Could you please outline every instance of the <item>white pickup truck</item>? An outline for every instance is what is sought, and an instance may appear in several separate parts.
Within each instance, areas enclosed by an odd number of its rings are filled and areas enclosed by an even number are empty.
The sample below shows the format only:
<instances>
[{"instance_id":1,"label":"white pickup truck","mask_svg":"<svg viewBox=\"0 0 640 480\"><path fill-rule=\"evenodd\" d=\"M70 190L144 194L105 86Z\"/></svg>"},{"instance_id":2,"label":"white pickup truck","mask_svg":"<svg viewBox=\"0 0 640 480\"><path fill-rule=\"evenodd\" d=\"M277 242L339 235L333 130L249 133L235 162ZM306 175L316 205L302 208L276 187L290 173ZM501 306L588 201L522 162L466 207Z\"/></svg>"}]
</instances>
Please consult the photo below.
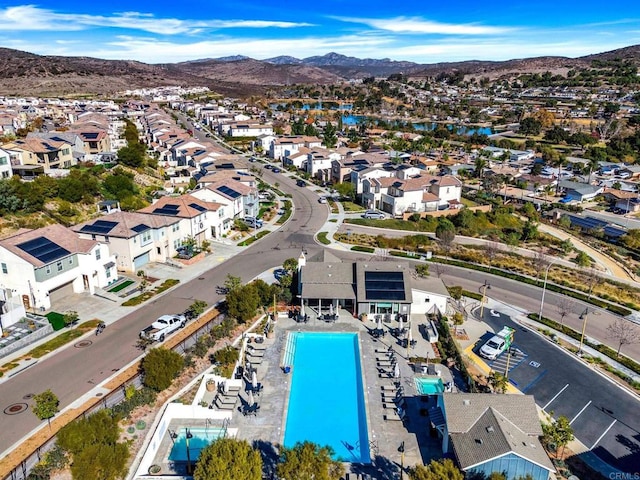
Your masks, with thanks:
<instances>
[{"instance_id":1,"label":"white pickup truck","mask_svg":"<svg viewBox=\"0 0 640 480\"><path fill-rule=\"evenodd\" d=\"M175 314L173 315L164 315L160 317L149 326L140 332L140 338L163 342L166 336L176 330L185 326L187 321L185 316L181 314Z\"/></svg>"}]
</instances>

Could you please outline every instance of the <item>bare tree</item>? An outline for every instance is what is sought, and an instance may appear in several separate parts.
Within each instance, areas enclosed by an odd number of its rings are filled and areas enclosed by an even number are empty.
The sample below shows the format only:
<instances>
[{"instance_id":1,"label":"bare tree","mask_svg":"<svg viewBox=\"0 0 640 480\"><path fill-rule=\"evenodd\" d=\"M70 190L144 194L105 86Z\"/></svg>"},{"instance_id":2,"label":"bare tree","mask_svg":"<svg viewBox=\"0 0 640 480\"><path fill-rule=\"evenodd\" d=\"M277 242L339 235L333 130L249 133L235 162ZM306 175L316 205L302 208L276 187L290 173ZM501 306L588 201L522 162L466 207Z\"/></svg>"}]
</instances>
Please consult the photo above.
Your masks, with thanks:
<instances>
[{"instance_id":1,"label":"bare tree","mask_svg":"<svg viewBox=\"0 0 640 480\"><path fill-rule=\"evenodd\" d=\"M563 326L563 321L566 316L572 313L574 313L577 302L573 299L569 297L561 296L556 305L556 310L560 317L560 325Z\"/></svg>"},{"instance_id":2,"label":"bare tree","mask_svg":"<svg viewBox=\"0 0 640 480\"><path fill-rule=\"evenodd\" d=\"M449 273L449 269L446 265L439 262L434 262L430 265L436 275L437 278L439 278L443 275L445 275Z\"/></svg>"},{"instance_id":3,"label":"bare tree","mask_svg":"<svg viewBox=\"0 0 640 480\"><path fill-rule=\"evenodd\" d=\"M489 266L492 266L495 259L500 251L502 250L500 244L494 241L491 241L486 244L484 248L486 257L489 262Z\"/></svg>"},{"instance_id":4,"label":"bare tree","mask_svg":"<svg viewBox=\"0 0 640 480\"><path fill-rule=\"evenodd\" d=\"M539 278L541 273L545 270L548 265L550 261L543 251L536 251L534 255L531 259L532 265L535 271L536 278Z\"/></svg>"},{"instance_id":5,"label":"bare tree","mask_svg":"<svg viewBox=\"0 0 640 480\"><path fill-rule=\"evenodd\" d=\"M616 354L617 358L623 345L628 345L640 342L640 329L631 322L622 318L616 318L607 328L607 332L606 336L618 343L618 348Z\"/></svg>"},{"instance_id":6,"label":"bare tree","mask_svg":"<svg viewBox=\"0 0 640 480\"><path fill-rule=\"evenodd\" d=\"M614 115L603 122L596 126L596 130L600 136L601 140L605 142L618 135L622 127L621 122L616 119Z\"/></svg>"},{"instance_id":7,"label":"bare tree","mask_svg":"<svg viewBox=\"0 0 640 480\"><path fill-rule=\"evenodd\" d=\"M585 283L588 288L588 298L591 298L592 293L596 286L597 286L603 282L603 280L600 276L598 271L592 268L586 273Z\"/></svg>"}]
</instances>

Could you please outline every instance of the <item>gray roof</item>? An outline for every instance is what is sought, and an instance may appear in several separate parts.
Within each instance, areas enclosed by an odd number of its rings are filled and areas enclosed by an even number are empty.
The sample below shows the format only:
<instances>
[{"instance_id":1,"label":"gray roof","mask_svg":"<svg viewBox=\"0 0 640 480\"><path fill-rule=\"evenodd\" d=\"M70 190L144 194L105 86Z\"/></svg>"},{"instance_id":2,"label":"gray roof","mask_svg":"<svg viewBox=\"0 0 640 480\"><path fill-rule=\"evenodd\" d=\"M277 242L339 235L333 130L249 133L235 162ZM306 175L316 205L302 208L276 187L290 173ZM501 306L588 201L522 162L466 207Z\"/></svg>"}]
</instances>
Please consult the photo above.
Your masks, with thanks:
<instances>
[{"instance_id":1,"label":"gray roof","mask_svg":"<svg viewBox=\"0 0 640 480\"><path fill-rule=\"evenodd\" d=\"M484 413L488 408L493 408L510 421L518 428L527 434L538 436L542 435L542 428L537 413L534 397L529 395L503 395L460 393L444 393L443 397L448 430L451 433L466 433Z\"/></svg>"},{"instance_id":2,"label":"gray roof","mask_svg":"<svg viewBox=\"0 0 640 480\"><path fill-rule=\"evenodd\" d=\"M350 262L346 263L338 262L310 262L301 268L300 273L300 282L302 286L302 290L301 294L303 298L327 298L336 299L355 298L354 285L354 264Z\"/></svg>"},{"instance_id":3,"label":"gray roof","mask_svg":"<svg viewBox=\"0 0 640 480\"><path fill-rule=\"evenodd\" d=\"M429 293L446 296L449 296L449 293L444 283L440 278L431 276L427 277L421 278L413 280L413 286L415 290L428 292Z\"/></svg>"},{"instance_id":4,"label":"gray roof","mask_svg":"<svg viewBox=\"0 0 640 480\"><path fill-rule=\"evenodd\" d=\"M559 182L560 187L568 190L572 190L579 194L584 195L592 194L602 190L602 186L596 186L588 184L570 181L564 180Z\"/></svg>"},{"instance_id":5,"label":"gray roof","mask_svg":"<svg viewBox=\"0 0 640 480\"><path fill-rule=\"evenodd\" d=\"M342 261L327 249L322 249L317 253L307 259L307 262L327 262L338 263Z\"/></svg>"},{"instance_id":6,"label":"gray roof","mask_svg":"<svg viewBox=\"0 0 640 480\"><path fill-rule=\"evenodd\" d=\"M477 420L467 432L450 434L451 441L460 467L465 470L510 453L515 454L550 471L555 470L536 436L525 433L494 408L490 406ZM533 412L537 420L537 412Z\"/></svg>"}]
</instances>

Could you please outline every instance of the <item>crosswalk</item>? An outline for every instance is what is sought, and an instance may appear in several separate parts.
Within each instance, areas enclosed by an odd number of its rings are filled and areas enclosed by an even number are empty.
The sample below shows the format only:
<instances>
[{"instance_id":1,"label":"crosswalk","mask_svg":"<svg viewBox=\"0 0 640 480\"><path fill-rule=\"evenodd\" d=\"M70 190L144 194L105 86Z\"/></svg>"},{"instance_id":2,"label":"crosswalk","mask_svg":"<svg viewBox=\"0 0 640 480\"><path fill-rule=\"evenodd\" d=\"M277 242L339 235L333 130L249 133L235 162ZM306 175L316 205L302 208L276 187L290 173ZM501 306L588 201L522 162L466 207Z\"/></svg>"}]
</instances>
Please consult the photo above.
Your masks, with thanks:
<instances>
[{"instance_id":1,"label":"crosswalk","mask_svg":"<svg viewBox=\"0 0 640 480\"><path fill-rule=\"evenodd\" d=\"M503 374L506 372L508 362L509 372L510 372L515 368L529 356L526 353L516 347L512 347L510 358L507 352L505 352L502 354L495 360L489 363L490 368L495 371L499 372Z\"/></svg>"}]
</instances>

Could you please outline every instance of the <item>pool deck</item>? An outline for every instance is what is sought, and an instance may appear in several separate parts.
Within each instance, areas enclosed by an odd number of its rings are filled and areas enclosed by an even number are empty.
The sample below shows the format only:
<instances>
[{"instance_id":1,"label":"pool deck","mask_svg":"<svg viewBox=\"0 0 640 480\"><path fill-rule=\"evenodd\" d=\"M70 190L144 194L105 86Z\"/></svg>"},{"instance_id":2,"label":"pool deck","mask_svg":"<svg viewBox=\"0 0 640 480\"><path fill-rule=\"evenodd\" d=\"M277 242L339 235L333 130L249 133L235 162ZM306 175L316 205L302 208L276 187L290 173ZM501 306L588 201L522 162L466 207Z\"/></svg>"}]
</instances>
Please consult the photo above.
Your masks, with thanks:
<instances>
[{"instance_id":1,"label":"pool deck","mask_svg":"<svg viewBox=\"0 0 640 480\"><path fill-rule=\"evenodd\" d=\"M242 411L247 404L250 376L245 377L229 426L229 433L234 432L237 438L246 440L262 450L267 472L273 471L278 456L273 446L283 442L291 375L283 372L283 356L288 333L298 331L313 332L359 332L363 381L372 465L345 464L348 473L369 474L373 479L388 480L399 478L401 461L400 445L404 443L404 467L427 463L442 456L441 441L430 435L428 417L424 415L428 407L435 404L435 400L418 395L414 380L415 376L423 376L421 367L416 374L412 365L407 361L407 350L391 333L398 327L395 321L382 325L387 334L377 339L369 332L376 327L374 321L363 322L355 318L348 312L340 310L337 321L327 322L310 317L308 323L297 323L292 319L280 316L277 321L274 338L266 339L259 347L265 349L256 357L246 356L242 361L252 360L257 373L257 379L262 385L262 392L254 397L260 408L256 415L243 415ZM424 316L414 316L411 320L411 332L415 345L409 352L410 356L434 358L434 353L430 343L422 336L418 325L426 320ZM383 387L388 389L402 385L404 397L404 421L397 418L393 409L383 403ZM171 438L165 434L155 460L167 473L184 474L185 466L168 461L167 457L171 447ZM390 348L395 354L400 374L399 378L394 378L393 370L387 366L388 375L379 373L378 357L385 357ZM169 428L173 430L182 427L205 427L208 421L201 419L179 420L173 419ZM436 364L443 382L453 381L451 374L444 365ZM211 427L221 427L222 421L209 422ZM395 419L385 420L385 416Z\"/></svg>"}]
</instances>

